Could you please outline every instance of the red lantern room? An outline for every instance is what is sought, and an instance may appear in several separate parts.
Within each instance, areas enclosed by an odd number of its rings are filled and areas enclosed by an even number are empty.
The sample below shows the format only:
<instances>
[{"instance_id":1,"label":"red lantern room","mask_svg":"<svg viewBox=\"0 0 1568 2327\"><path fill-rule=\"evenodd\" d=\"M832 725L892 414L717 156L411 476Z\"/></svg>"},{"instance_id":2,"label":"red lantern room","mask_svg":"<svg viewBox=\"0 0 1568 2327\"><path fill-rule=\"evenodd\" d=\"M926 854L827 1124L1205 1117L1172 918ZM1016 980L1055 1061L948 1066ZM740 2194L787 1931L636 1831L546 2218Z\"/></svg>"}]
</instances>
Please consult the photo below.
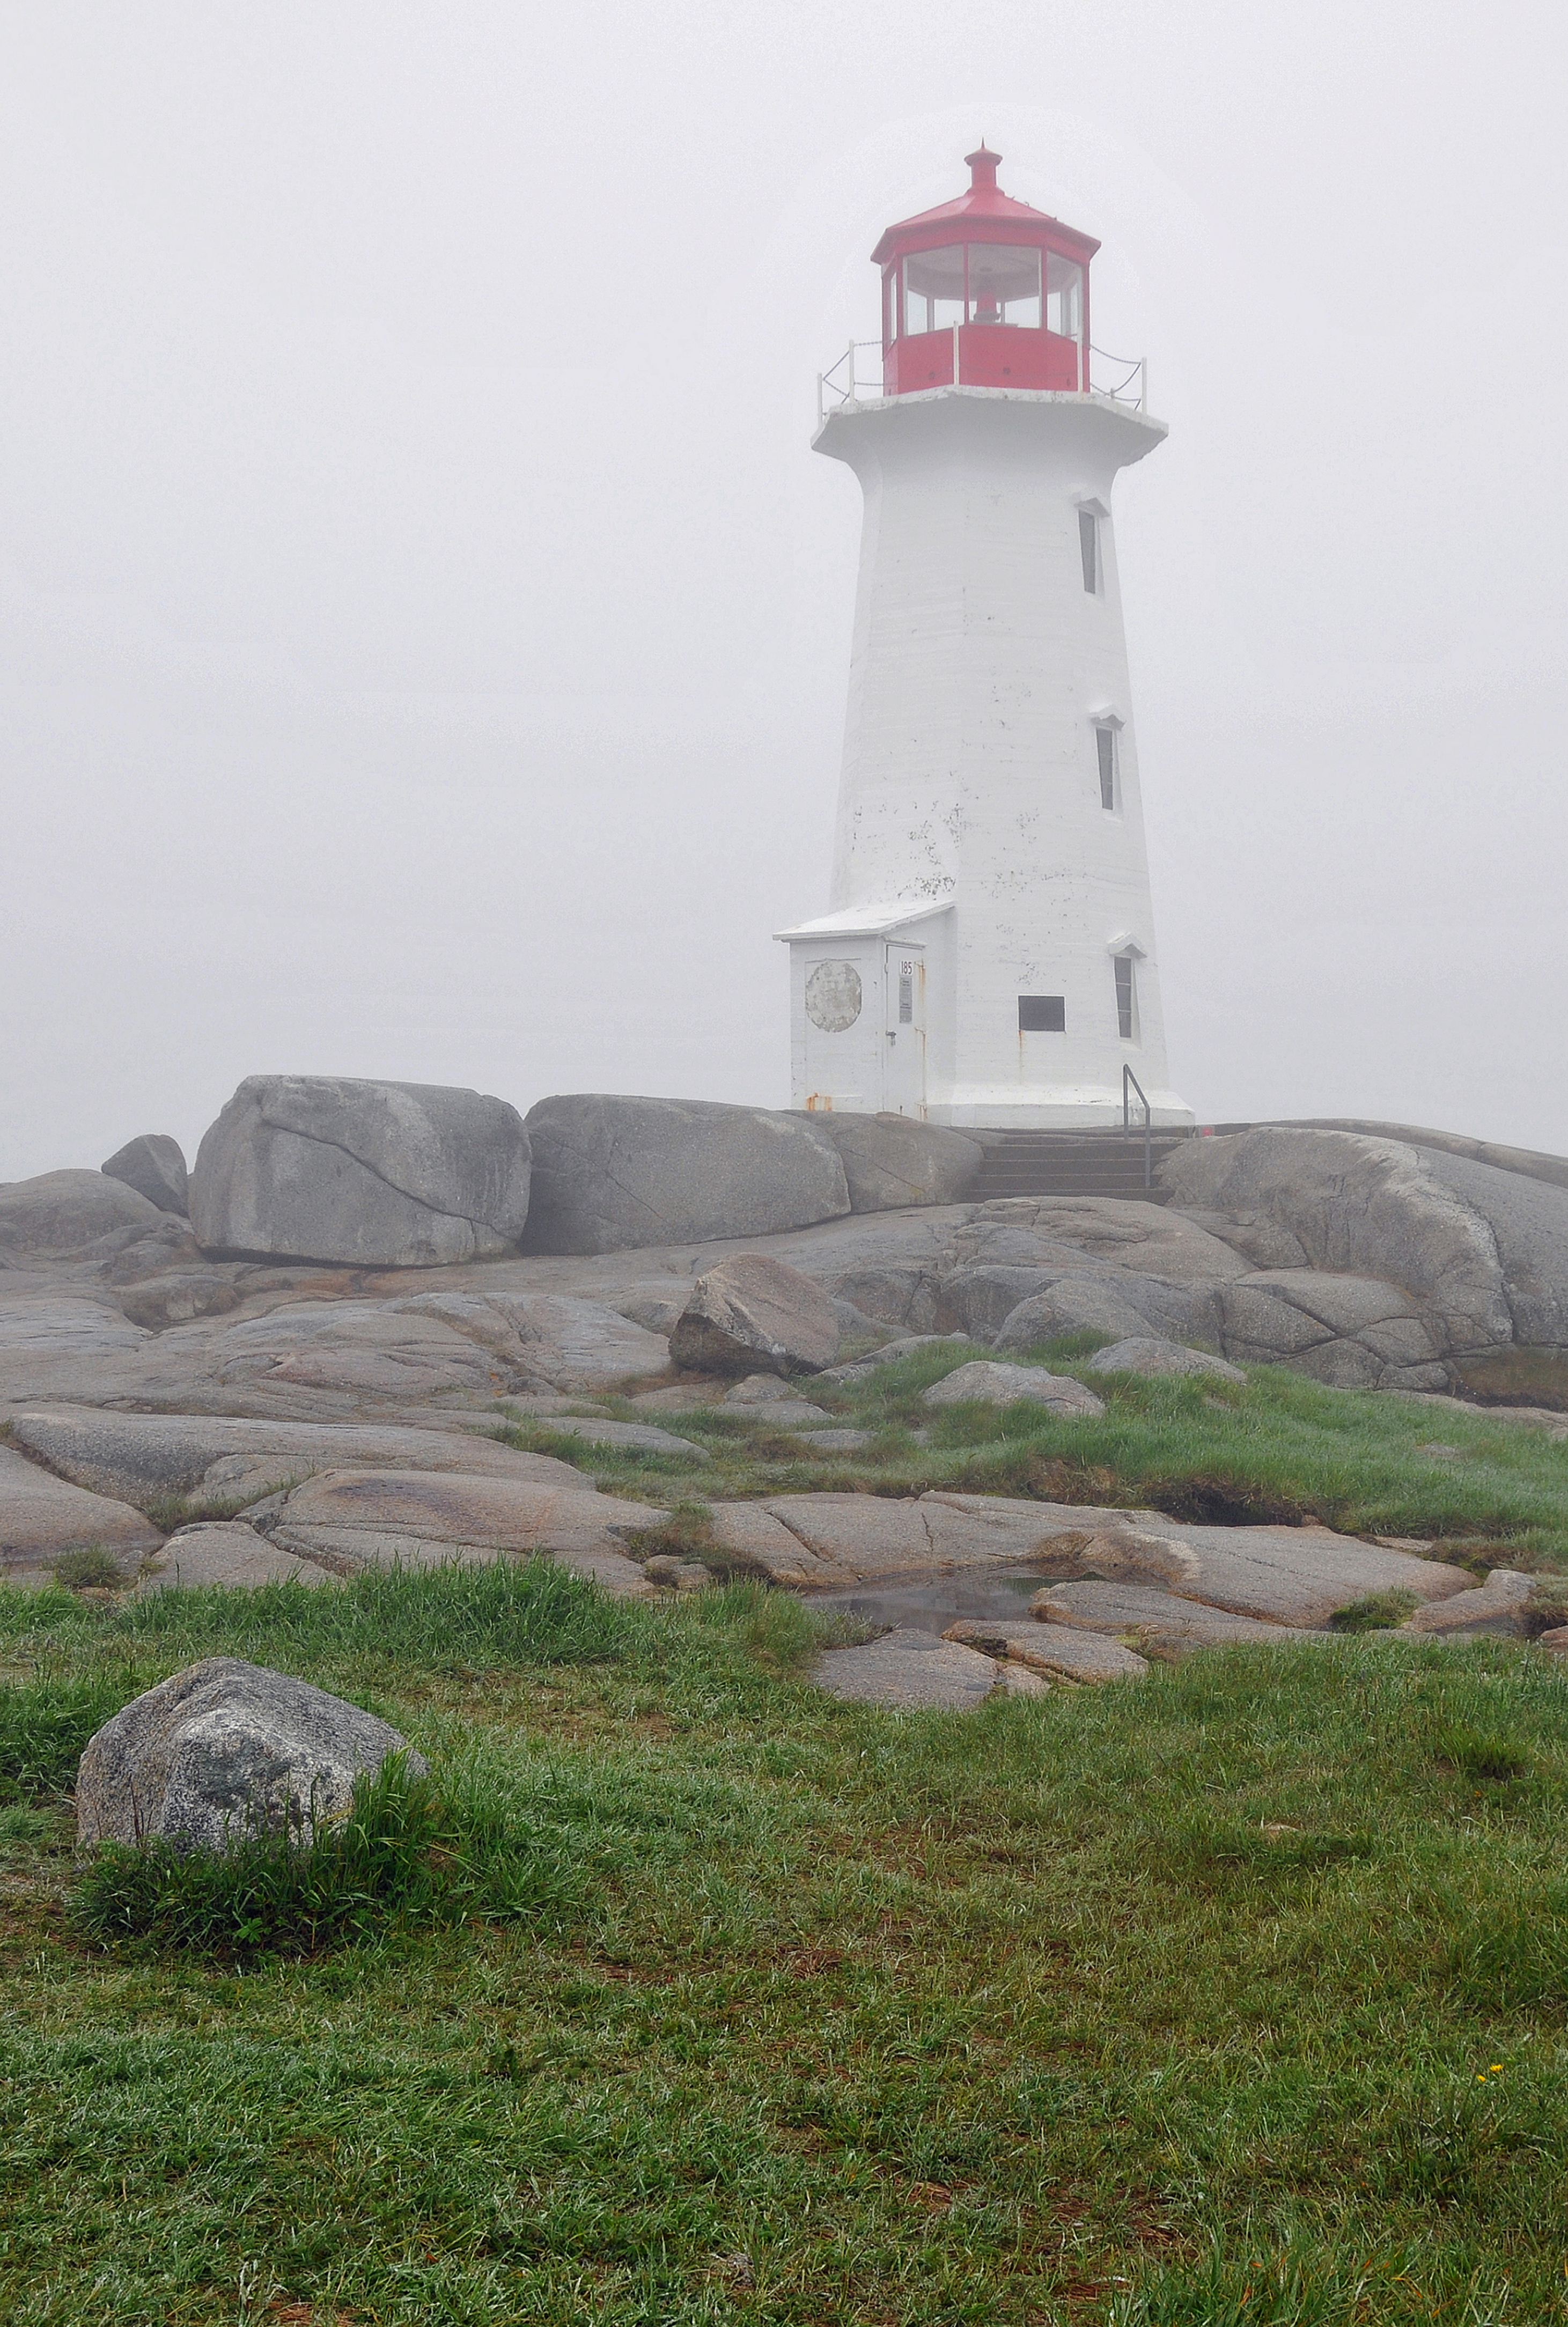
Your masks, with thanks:
<instances>
[{"instance_id":1,"label":"red lantern room","mask_svg":"<svg viewBox=\"0 0 1568 2327\"><path fill-rule=\"evenodd\" d=\"M891 397L949 384L1086 393L1089 387L1088 266L1099 242L1000 192L995 180L1001 157L983 146L966 157L973 182L963 197L887 229L872 256L882 270L884 393Z\"/></svg>"}]
</instances>

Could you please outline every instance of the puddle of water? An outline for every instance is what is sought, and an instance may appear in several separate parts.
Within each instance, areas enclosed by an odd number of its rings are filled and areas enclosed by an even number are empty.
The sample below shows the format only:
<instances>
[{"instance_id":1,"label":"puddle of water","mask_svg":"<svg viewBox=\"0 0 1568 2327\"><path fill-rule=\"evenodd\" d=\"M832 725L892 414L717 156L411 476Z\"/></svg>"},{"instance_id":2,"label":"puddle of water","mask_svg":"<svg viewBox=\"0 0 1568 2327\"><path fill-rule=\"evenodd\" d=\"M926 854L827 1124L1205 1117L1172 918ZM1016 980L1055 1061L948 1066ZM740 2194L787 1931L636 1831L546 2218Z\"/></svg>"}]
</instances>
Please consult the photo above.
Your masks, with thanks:
<instances>
[{"instance_id":1,"label":"puddle of water","mask_svg":"<svg viewBox=\"0 0 1568 2327\"><path fill-rule=\"evenodd\" d=\"M891 1584L809 1595L809 1605L842 1608L867 1622L888 1627L907 1627L940 1634L959 1619L1014 1619L1026 1615L1028 1600L1043 1585L1061 1578L1013 1567L938 1579L929 1584Z\"/></svg>"}]
</instances>

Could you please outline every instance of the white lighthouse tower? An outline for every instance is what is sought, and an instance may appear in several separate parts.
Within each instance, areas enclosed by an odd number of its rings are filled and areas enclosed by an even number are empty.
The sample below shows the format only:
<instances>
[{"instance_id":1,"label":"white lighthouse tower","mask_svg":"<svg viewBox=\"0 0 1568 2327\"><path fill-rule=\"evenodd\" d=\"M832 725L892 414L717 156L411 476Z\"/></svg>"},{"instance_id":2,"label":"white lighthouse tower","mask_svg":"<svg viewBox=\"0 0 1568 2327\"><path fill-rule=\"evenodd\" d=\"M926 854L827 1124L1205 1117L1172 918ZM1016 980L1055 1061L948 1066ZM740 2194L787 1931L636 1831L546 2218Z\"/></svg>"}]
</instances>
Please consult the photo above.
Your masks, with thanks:
<instances>
[{"instance_id":1,"label":"white lighthouse tower","mask_svg":"<svg viewBox=\"0 0 1568 2327\"><path fill-rule=\"evenodd\" d=\"M1049 1129L1121 1124L1129 1090L1143 1093L1155 1125L1190 1126L1192 1113L1169 1088L1111 505L1115 475L1157 447L1167 430L1135 402L1090 387L1089 265L1098 243L998 190L998 156L983 148L967 157L973 184L960 199L887 229L873 256L882 275L882 380L869 394L834 376L814 448L852 467L863 491L863 528L829 912L780 934L792 949L792 1103L802 1107L897 1112L957 1126Z\"/></svg>"}]
</instances>

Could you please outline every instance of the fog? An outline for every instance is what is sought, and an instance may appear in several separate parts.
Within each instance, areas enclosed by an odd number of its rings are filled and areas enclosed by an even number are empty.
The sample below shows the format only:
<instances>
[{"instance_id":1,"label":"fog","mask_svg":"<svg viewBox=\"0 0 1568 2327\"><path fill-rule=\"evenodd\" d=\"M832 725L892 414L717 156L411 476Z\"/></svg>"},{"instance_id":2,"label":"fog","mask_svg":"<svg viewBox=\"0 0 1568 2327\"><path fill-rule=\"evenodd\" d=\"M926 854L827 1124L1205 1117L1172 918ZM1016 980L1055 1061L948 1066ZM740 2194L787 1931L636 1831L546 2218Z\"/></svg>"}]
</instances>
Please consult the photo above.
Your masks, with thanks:
<instances>
[{"instance_id":1,"label":"fog","mask_svg":"<svg viewBox=\"0 0 1568 2327\"><path fill-rule=\"evenodd\" d=\"M294 1070L471 1084L527 1106L551 1090L611 1089L788 1103L787 961L771 931L825 909L860 521L854 479L809 452L817 369L878 325L871 247L885 223L960 192L979 136L1003 153L1003 186L1097 235L1095 339L1148 361L1168 444L1119 482L1116 519L1173 1082L1205 1120L1359 1113L1568 1151L1564 533L1568 142L1562 135L1563 16L1543 5L1115 5L808 0L732 13L690 5L73 5L54 0L0 26L0 1179L99 1160L136 1131L172 1130L189 1152L242 1074Z\"/></svg>"}]
</instances>

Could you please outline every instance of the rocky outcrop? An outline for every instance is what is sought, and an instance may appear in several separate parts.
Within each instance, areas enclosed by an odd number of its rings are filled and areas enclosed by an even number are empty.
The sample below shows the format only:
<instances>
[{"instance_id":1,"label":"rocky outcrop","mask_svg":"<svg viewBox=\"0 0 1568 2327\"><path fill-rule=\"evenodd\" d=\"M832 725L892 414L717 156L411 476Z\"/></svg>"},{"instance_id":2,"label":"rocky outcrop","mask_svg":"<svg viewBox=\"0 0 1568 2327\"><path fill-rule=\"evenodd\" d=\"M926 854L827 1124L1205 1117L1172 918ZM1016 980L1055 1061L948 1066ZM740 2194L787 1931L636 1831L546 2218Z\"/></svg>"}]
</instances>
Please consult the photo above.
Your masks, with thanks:
<instances>
[{"instance_id":1,"label":"rocky outcrop","mask_svg":"<svg viewBox=\"0 0 1568 2327\"><path fill-rule=\"evenodd\" d=\"M1423 1153L1423 1160L1433 1180L1483 1220L1495 1242L1514 1339L1524 1345L1568 1347L1568 1189L1479 1161L1440 1153Z\"/></svg>"},{"instance_id":2,"label":"rocky outcrop","mask_svg":"<svg viewBox=\"0 0 1568 2327\"><path fill-rule=\"evenodd\" d=\"M1116 1640L1087 1630L1059 1625L1043 1618L1030 1623L989 1622L984 1620L963 1620L949 1627L944 1637L1045 1674L1048 1677L1083 1683L1140 1677L1148 1670L1146 1659Z\"/></svg>"},{"instance_id":3,"label":"rocky outcrop","mask_svg":"<svg viewBox=\"0 0 1568 2327\"><path fill-rule=\"evenodd\" d=\"M56 1562L71 1552L100 1551L123 1577L134 1576L144 1556L158 1547L163 1537L141 1512L122 1500L87 1491L51 1475L9 1447L0 1446L0 1581L46 1583Z\"/></svg>"},{"instance_id":4,"label":"rocky outcrop","mask_svg":"<svg viewBox=\"0 0 1568 2327\"><path fill-rule=\"evenodd\" d=\"M520 1117L506 1102L462 1089L343 1079L257 1076L245 1080L201 1142L191 1186L191 1220L200 1244L210 1252L391 1266L431 1266L501 1255L514 1248L527 1220L530 1147Z\"/></svg>"},{"instance_id":5,"label":"rocky outcrop","mask_svg":"<svg viewBox=\"0 0 1568 2327\"><path fill-rule=\"evenodd\" d=\"M700 1277L669 1339L669 1357L679 1366L704 1372L746 1375L760 1371L819 1370L831 1366L838 1352L840 1329L832 1301L810 1277L763 1255L743 1254L722 1262Z\"/></svg>"},{"instance_id":6,"label":"rocky outcrop","mask_svg":"<svg viewBox=\"0 0 1568 2327\"><path fill-rule=\"evenodd\" d=\"M575 1094L547 1098L532 1108L526 1122L533 1153L533 1194L525 1246L529 1252L586 1255L718 1238L748 1239L841 1217L851 1210L845 1166L831 1142L817 1134L807 1117L706 1102Z\"/></svg>"},{"instance_id":7,"label":"rocky outcrop","mask_svg":"<svg viewBox=\"0 0 1568 2327\"><path fill-rule=\"evenodd\" d=\"M1151 1587L1260 1621L1320 1630L1338 1610L1368 1594L1406 1591L1419 1603L1444 1600L1470 1587L1471 1578L1459 1568L1313 1527L1233 1527L1176 1521L1156 1512L1068 1506L942 1490L909 1500L846 1492L774 1496L762 1505L714 1504L714 1537L728 1552L782 1585L811 1591L841 1591L901 1578L917 1582L1015 1565L1066 1582L1087 1577Z\"/></svg>"},{"instance_id":8,"label":"rocky outcrop","mask_svg":"<svg viewBox=\"0 0 1568 2327\"><path fill-rule=\"evenodd\" d=\"M828 1110L798 1113L796 1118L833 1146L845 1166L851 1210L857 1213L957 1202L966 1194L977 1178L986 1153L982 1143L962 1133L895 1114L867 1115Z\"/></svg>"},{"instance_id":9,"label":"rocky outcrop","mask_svg":"<svg viewBox=\"0 0 1568 2327\"><path fill-rule=\"evenodd\" d=\"M602 1495L576 1473L565 1485L460 1473L345 1469L318 1475L250 1509L247 1516L266 1537L299 1556L346 1575L368 1566L424 1566L491 1563L500 1557L535 1555L555 1559L619 1596L640 1596L648 1591L640 1568L628 1555L624 1537L664 1522L667 1512L621 1498Z\"/></svg>"},{"instance_id":10,"label":"rocky outcrop","mask_svg":"<svg viewBox=\"0 0 1568 2327\"><path fill-rule=\"evenodd\" d=\"M85 1253L117 1233L125 1239L160 1225L159 1208L122 1181L94 1171L65 1169L0 1185L0 1263L43 1255L58 1256Z\"/></svg>"},{"instance_id":11,"label":"rocky outcrop","mask_svg":"<svg viewBox=\"0 0 1568 2327\"><path fill-rule=\"evenodd\" d=\"M177 1141L166 1135L142 1135L127 1143L100 1166L103 1174L130 1186L164 1213L184 1217L188 1204L188 1172L183 1154Z\"/></svg>"},{"instance_id":12,"label":"rocky outcrop","mask_svg":"<svg viewBox=\"0 0 1568 2327\"><path fill-rule=\"evenodd\" d=\"M569 1466L552 1457L519 1452L478 1432L440 1428L434 1414L427 1429L369 1424L331 1424L211 1416L155 1415L44 1406L17 1412L10 1426L15 1446L91 1494L140 1505L176 1496L219 1502L259 1498L323 1471L352 1466L450 1472L565 1485L582 1483Z\"/></svg>"},{"instance_id":13,"label":"rocky outcrop","mask_svg":"<svg viewBox=\"0 0 1568 2327\"><path fill-rule=\"evenodd\" d=\"M1043 1291L1030 1295L1007 1311L993 1339L998 1350L1022 1350L1060 1336L1085 1331L1133 1339L1148 1337L1148 1321L1115 1285L1090 1278L1062 1277ZM987 1292L994 1284L1005 1300L1018 1280L986 1277ZM976 1315L995 1307L994 1300L974 1299Z\"/></svg>"},{"instance_id":14,"label":"rocky outcrop","mask_svg":"<svg viewBox=\"0 0 1568 2327\"><path fill-rule=\"evenodd\" d=\"M395 1752L407 1752L409 1769L422 1775L426 1766L397 1731L375 1716L300 1680L231 1658L211 1658L187 1668L131 1702L93 1736L81 1757L76 1789L78 1837L82 1845L159 1839L179 1846L222 1852L258 1831L286 1832L304 1842L317 1827L350 1808L355 1780Z\"/></svg>"},{"instance_id":15,"label":"rocky outcrop","mask_svg":"<svg viewBox=\"0 0 1568 2327\"><path fill-rule=\"evenodd\" d=\"M1530 1622L1531 1605L1541 1580L1531 1575L1498 1567L1491 1570L1479 1587L1463 1591L1439 1603L1423 1604L1406 1619L1400 1631L1421 1637L1445 1639L1478 1638L1489 1635L1525 1636L1533 1629Z\"/></svg>"},{"instance_id":16,"label":"rocky outcrop","mask_svg":"<svg viewBox=\"0 0 1568 2327\"><path fill-rule=\"evenodd\" d=\"M1333 1132L1258 1130L1230 1136L1185 1142L1160 1168L1175 1208L1265 1271L1323 1271L1399 1289L1430 1332L1427 1358L1496 1347L1515 1337L1497 1238L1487 1219L1418 1152L1391 1141ZM1444 1172L1488 1170L1443 1158ZM1510 1180L1551 1202L1556 1192ZM1401 1355L1397 1364L1419 1364L1421 1357Z\"/></svg>"},{"instance_id":17,"label":"rocky outcrop","mask_svg":"<svg viewBox=\"0 0 1568 2327\"><path fill-rule=\"evenodd\" d=\"M1153 1585L1106 1581L1097 1578L1044 1587L1030 1600L1031 1614L1042 1621L1137 1640L1141 1651L1176 1662L1182 1649L1201 1645L1258 1644L1274 1646L1325 1637L1311 1631L1232 1614Z\"/></svg>"},{"instance_id":18,"label":"rocky outcrop","mask_svg":"<svg viewBox=\"0 0 1568 2327\"><path fill-rule=\"evenodd\" d=\"M156 1557L145 1562L135 1589L138 1599L161 1591L210 1588L256 1589L271 1583L296 1583L303 1587L323 1585L334 1581L327 1570L273 1544L244 1522L200 1523L175 1532Z\"/></svg>"},{"instance_id":19,"label":"rocky outcrop","mask_svg":"<svg viewBox=\"0 0 1568 2327\"><path fill-rule=\"evenodd\" d=\"M828 1650L817 1658L812 1677L819 1687L844 1701L911 1710L966 1710L984 1701L998 1684L998 1668L989 1656L964 1644L917 1630L901 1628L863 1646Z\"/></svg>"},{"instance_id":20,"label":"rocky outcrop","mask_svg":"<svg viewBox=\"0 0 1568 2327\"><path fill-rule=\"evenodd\" d=\"M1392 1285L1355 1276L1283 1269L1253 1274L1225 1287L1221 1295L1224 1346L1233 1358L1254 1363L1283 1363L1336 1388L1402 1388L1442 1391L1448 1378L1438 1332L1410 1297Z\"/></svg>"},{"instance_id":21,"label":"rocky outcrop","mask_svg":"<svg viewBox=\"0 0 1568 2327\"><path fill-rule=\"evenodd\" d=\"M1004 1198L982 1204L953 1232L950 1252L931 1311L931 1322L990 1341L1007 1330L1011 1348L1085 1327L1126 1337L1138 1332L1218 1341L1220 1332L1219 1286L1246 1272L1248 1264L1224 1241L1181 1213L1142 1201L1096 1198ZM1033 1301L1041 1304L1013 1324L1016 1313Z\"/></svg>"}]
</instances>

